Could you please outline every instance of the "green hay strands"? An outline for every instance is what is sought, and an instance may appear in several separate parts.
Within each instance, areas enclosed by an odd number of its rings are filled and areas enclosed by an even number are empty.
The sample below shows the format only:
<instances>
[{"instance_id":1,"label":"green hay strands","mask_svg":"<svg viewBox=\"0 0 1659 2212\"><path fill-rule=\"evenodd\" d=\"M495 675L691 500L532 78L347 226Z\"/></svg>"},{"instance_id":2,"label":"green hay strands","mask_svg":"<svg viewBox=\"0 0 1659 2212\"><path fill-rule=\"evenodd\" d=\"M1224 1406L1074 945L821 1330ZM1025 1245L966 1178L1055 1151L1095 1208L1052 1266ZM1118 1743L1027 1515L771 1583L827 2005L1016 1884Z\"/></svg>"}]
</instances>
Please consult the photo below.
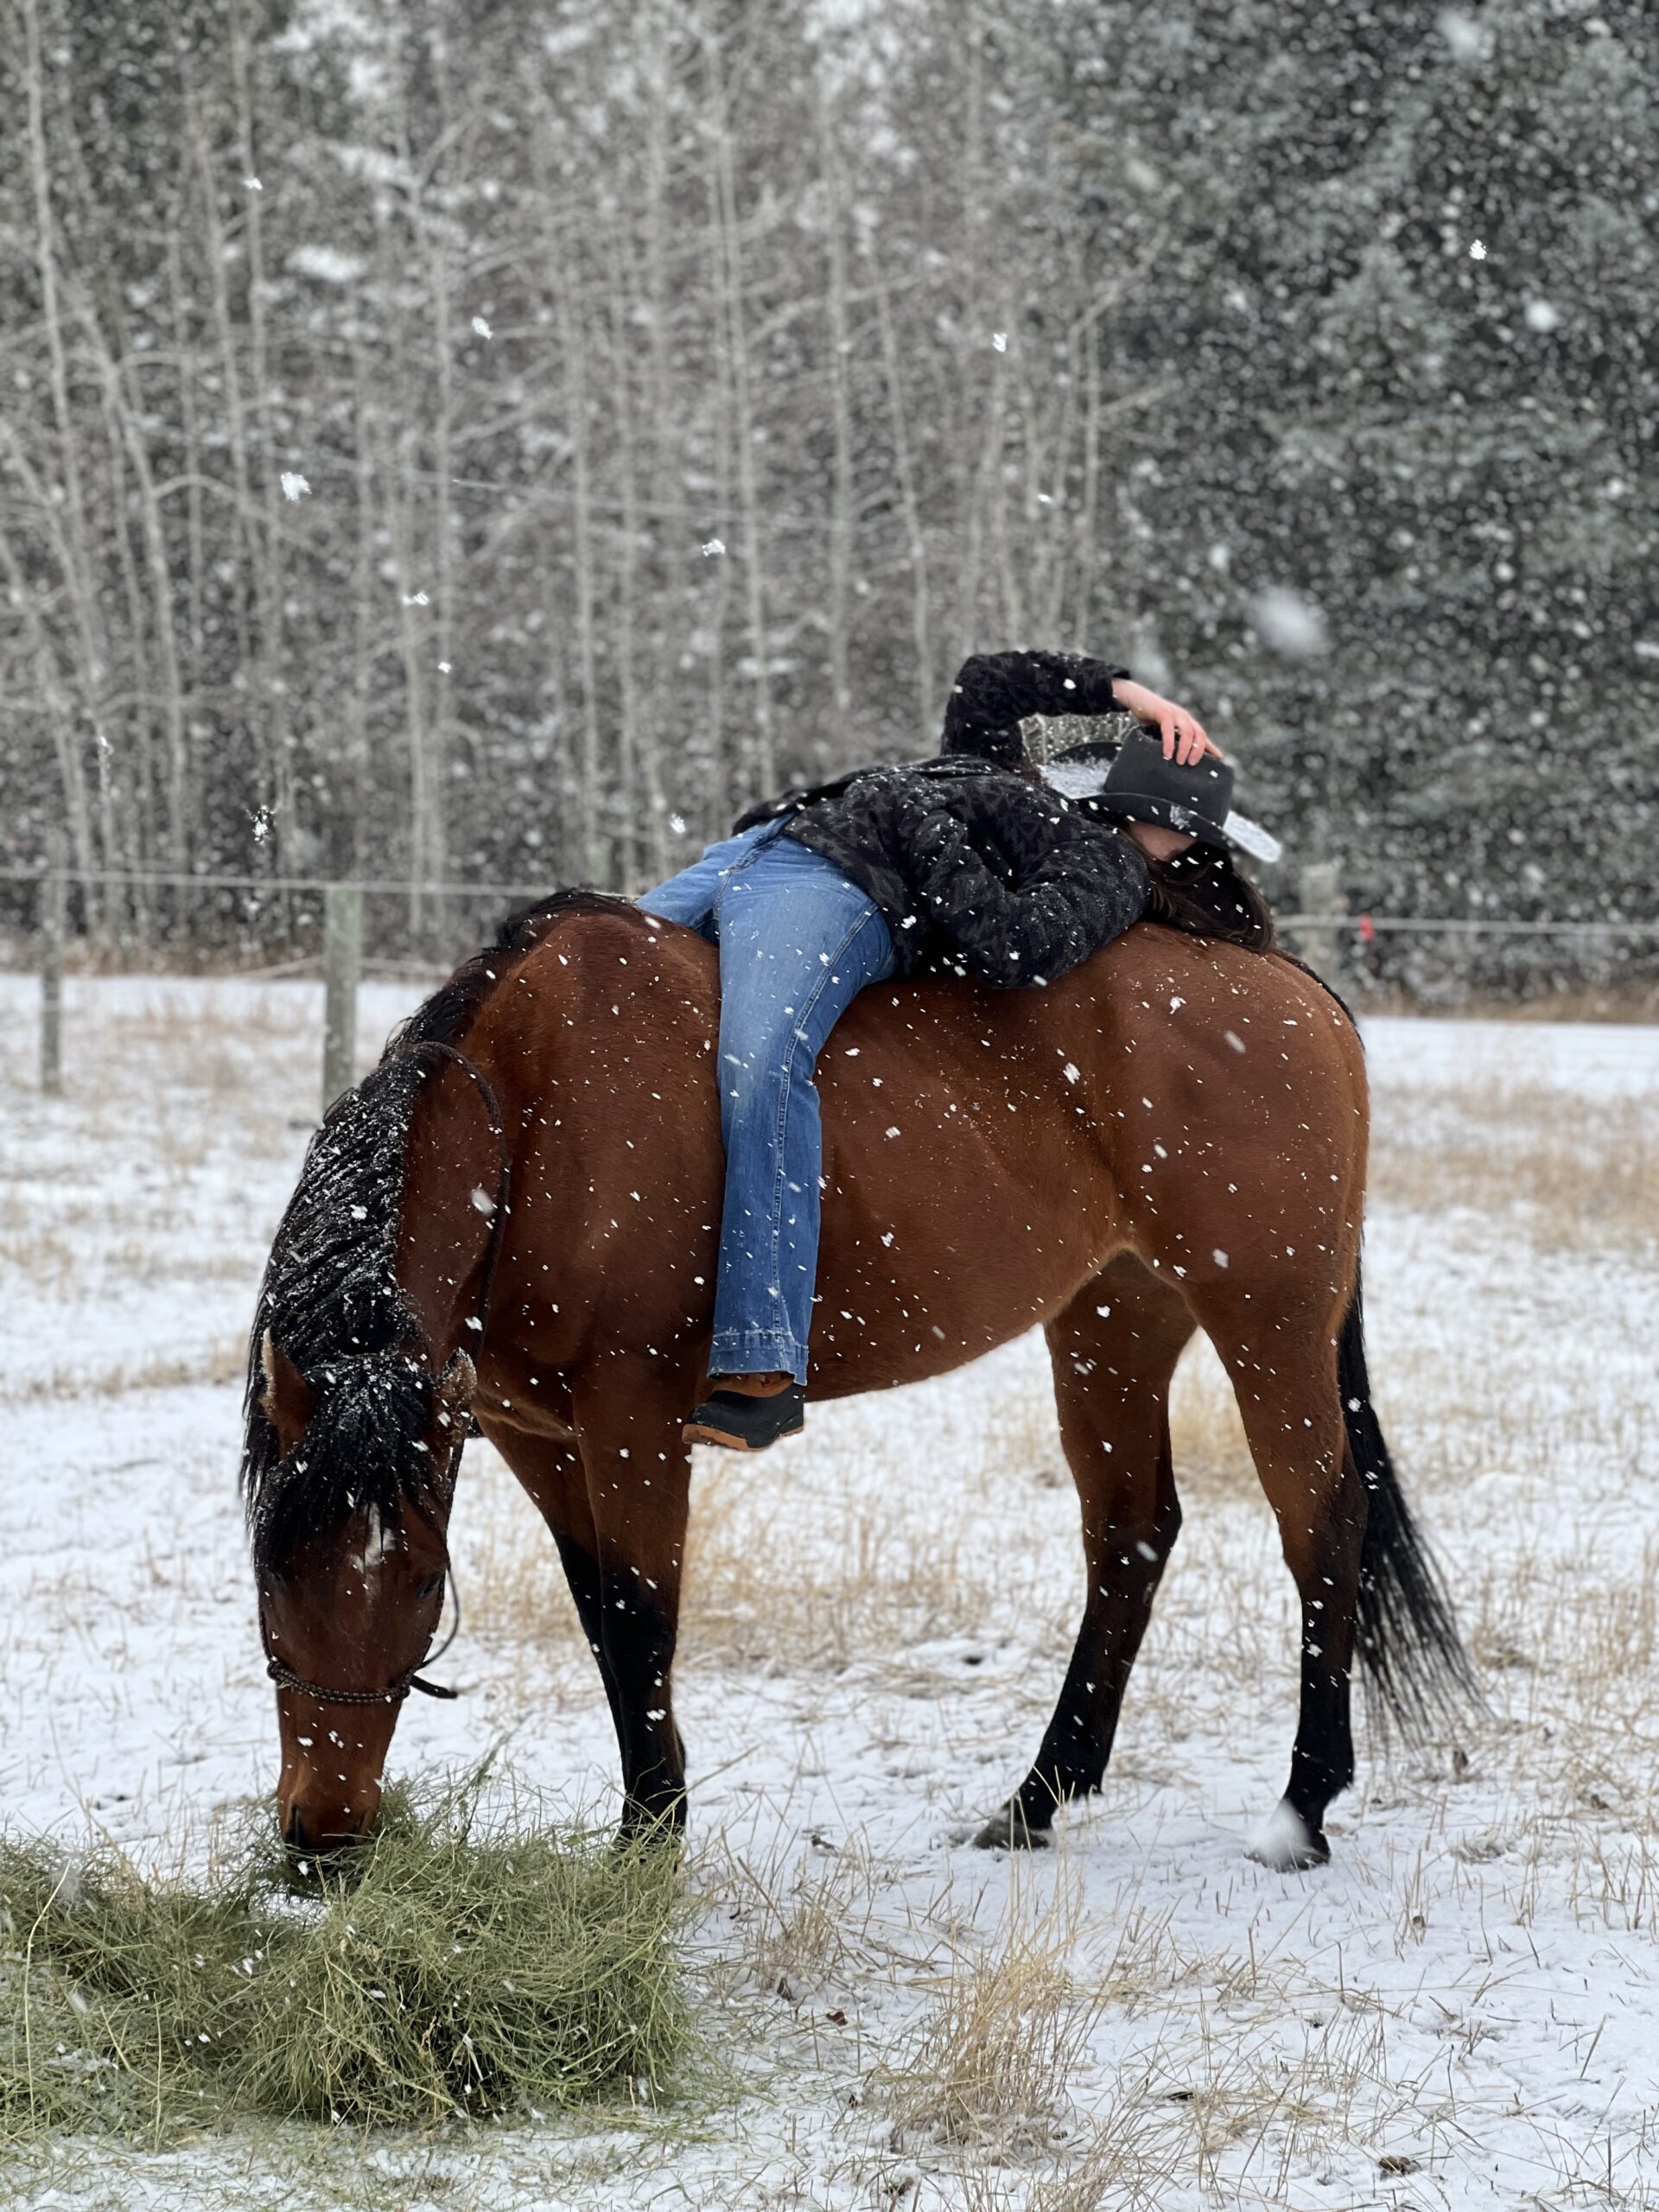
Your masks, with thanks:
<instances>
[{"instance_id":1,"label":"green hay strands","mask_svg":"<svg viewBox=\"0 0 1659 2212\"><path fill-rule=\"evenodd\" d=\"M688 2020L675 1942L684 1897L671 1852L554 1832L523 1816L485 1817L479 1778L423 1808L392 1798L374 1840L353 1853L348 1870L298 1891L275 1847L251 1845L211 1889L147 1881L114 1851L73 1861L52 1845L0 1840L0 2135L22 2142L66 2133L108 2132L158 2145L241 2118L304 2119L365 2126L420 2126L500 2115L524 2118L663 2082L687 2044Z\"/></svg>"}]
</instances>

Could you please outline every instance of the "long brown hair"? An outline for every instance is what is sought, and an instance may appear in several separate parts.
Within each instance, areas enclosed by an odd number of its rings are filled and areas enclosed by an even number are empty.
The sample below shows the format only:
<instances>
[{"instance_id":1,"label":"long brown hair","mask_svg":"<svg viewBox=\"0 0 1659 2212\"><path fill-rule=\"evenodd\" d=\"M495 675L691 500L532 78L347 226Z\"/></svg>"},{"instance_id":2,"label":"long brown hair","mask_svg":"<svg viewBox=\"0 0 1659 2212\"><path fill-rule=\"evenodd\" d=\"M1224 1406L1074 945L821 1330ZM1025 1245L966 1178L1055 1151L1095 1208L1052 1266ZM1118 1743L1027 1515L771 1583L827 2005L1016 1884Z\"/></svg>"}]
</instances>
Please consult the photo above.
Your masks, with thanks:
<instances>
[{"instance_id":1,"label":"long brown hair","mask_svg":"<svg viewBox=\"0 0 1659 2212\"><path fill-rule=\"evenodd\" d=\"M1271 950L1276 939L1273 916L1261 891L1236 868L1230 851L1196 842L1185 851L1163 861L1146 856L1151 885L1146 918L1193 934L1215 937L1259 952Z\"/></svg>"}]
</instances>

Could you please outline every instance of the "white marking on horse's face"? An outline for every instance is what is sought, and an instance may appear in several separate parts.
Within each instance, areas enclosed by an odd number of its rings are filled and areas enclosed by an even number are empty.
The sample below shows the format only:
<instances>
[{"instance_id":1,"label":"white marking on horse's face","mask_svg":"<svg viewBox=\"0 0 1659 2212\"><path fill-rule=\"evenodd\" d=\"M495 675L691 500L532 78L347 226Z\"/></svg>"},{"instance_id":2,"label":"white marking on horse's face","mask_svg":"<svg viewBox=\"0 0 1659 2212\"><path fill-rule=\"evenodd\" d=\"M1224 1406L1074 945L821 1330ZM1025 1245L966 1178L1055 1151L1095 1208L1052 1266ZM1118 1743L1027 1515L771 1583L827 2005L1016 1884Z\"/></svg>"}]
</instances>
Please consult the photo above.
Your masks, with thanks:
<instances>
[{"instance_id":1,"label":"white marking on horse's face","mask_svg":"<svg viewBox=\"0 0 1659 2212\"><path fill-rule=\"evenodd\" d=\"M378 1506L371 1505L368 1511L369 1537L363 1554L363 1564L365 1573L378 1572L396 1541L396 1531L384 1525Z\"/></svg>"},{"instance_id":2,"label":"white marking on horse's face","mask_svg":"<svg viewBox=\"0 0 1659 2212\"><path fill-rule=\"evenodd\" d=\"M384 1523L378 1506L372 1504L366 1509L367 1536L361 1552L347 1554L347 1565L366 1584L371 1577L378 1575L389 1553L397 1547L398 1533L395 1526L389 1527Z\"/></svg>"}]
</instances>

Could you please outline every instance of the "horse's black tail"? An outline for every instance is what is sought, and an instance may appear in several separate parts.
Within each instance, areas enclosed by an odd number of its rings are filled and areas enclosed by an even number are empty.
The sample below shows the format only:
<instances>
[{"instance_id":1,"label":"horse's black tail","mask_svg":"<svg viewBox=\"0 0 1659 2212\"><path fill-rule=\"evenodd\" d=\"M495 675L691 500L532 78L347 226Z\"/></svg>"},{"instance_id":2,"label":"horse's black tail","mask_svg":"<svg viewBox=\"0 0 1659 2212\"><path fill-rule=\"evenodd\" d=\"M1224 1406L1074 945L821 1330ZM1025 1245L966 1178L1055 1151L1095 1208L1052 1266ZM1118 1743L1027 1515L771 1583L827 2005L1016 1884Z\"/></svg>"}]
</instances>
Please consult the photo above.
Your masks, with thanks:
<instances>
[{"instance_id":1,"label":"horse's black tail","mask_svg":"<svg viewBox=\"0 0 1659 2212\"><path fill-rule=\"evenodd\" d=\"M1349 1447L1366 1488L1369 1510L1363 1543L1357 1615L1357 1653L1365 1677L1368 1720L1382 1735L1395 1726L1408 1738L1420 1736L1481 1702L1475 1669L1459 1633L1452 1605L1435 1564L1402 1491L1372 1401L1363 1340L1361 1288L1358 1275L1338 1343L1338 1378Z\"/></svg>"}]
</instances>

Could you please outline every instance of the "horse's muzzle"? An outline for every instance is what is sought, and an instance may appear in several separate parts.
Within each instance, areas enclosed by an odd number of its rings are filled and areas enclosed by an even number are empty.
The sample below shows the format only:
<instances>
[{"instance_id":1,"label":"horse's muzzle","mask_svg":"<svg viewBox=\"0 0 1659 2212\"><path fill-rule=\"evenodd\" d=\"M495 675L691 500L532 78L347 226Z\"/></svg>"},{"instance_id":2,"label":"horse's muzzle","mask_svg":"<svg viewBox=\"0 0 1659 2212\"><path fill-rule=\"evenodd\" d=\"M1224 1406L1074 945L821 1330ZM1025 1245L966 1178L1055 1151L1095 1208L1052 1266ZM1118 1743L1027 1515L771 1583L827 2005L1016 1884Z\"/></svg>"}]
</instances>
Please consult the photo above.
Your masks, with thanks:
<instances>
[{"instance_id":1,"label":"horse's muzzle","mask_svg":"<svg viewBox=\"0 0 1659 2212\"><path fill-rule=\"evenodd\" d=\"M321 1870L339 1866L366 1837L373 1826L374 1808L342 1815L310 1813L296 1801L279 1808L282 1836L286 1853L302 1872L308 1870L298 1862L314 1860Z\"/></svg>"}]
</instances>

